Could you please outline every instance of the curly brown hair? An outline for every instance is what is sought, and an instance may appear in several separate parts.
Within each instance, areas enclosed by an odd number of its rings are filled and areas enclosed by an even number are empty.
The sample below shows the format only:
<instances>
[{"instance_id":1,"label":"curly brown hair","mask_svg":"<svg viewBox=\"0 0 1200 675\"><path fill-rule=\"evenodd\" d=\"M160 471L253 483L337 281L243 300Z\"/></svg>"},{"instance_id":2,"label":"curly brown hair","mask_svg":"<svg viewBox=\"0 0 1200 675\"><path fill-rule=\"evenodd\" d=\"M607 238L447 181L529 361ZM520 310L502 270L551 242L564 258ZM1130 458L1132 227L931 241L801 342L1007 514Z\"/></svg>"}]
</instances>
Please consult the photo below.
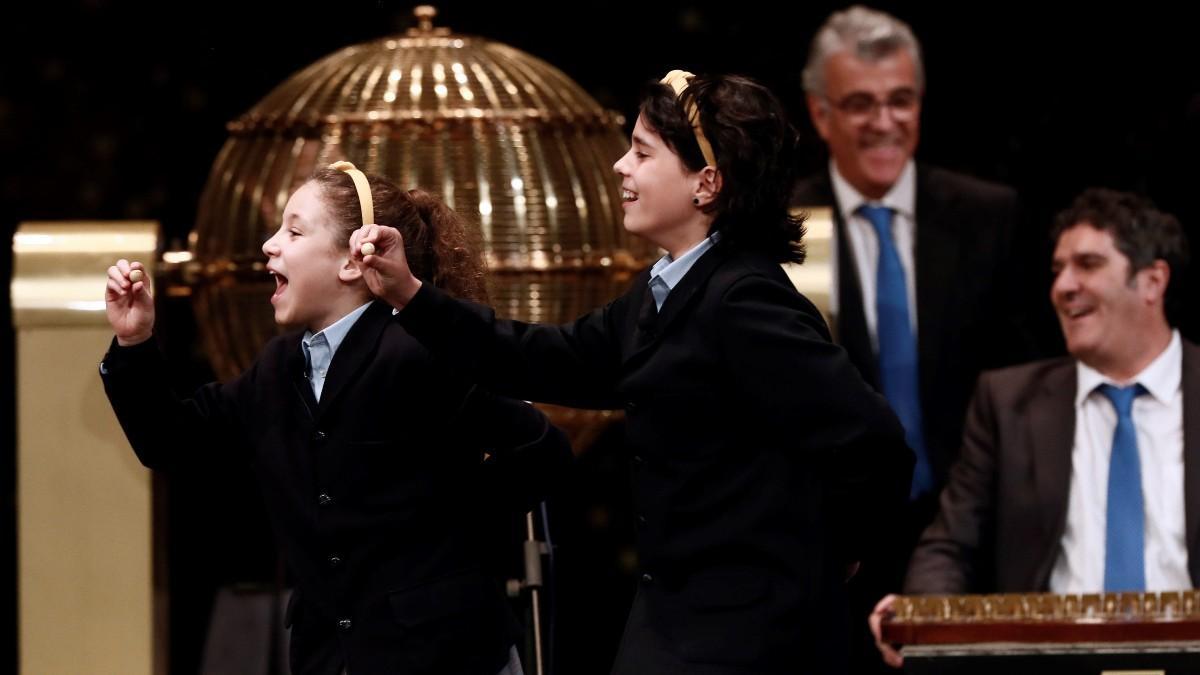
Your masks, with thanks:
<instances>
[{"instance_id":1,"label":"curly brown hair","mask_svg":"<svg viewBox=\"0 0 1200 675\"><path fill-rule=\"evenodd\" d=\"M474 233L460 216L437 196L420 189L404 190L384 176L368 173L366 177L370 186L376 223L394 227L403 235L407 259L413 274L457 297L483 303L487 302L486 271ZM320 168L309 179L318 185L337 229L336 241L340 247L348 247L351 234L362 225L362 213L356 189L349 175L338 169Z\"/></svg>"}]
</instances>

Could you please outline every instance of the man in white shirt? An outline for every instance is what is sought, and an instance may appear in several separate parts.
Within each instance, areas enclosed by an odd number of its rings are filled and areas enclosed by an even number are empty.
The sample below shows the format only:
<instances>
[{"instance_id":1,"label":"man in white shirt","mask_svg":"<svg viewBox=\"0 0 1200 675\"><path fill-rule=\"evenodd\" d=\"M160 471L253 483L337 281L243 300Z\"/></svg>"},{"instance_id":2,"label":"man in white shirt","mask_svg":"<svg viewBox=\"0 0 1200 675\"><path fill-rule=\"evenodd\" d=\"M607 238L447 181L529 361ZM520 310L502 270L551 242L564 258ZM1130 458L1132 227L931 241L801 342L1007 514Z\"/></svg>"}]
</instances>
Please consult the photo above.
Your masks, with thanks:
<instances>
[{"instance_id":1,"label":"man in white shirt","mask_svg":"<svg viewBox=\"0 0 1200 675\"><path fill-rule=\"evenodd\" d=\"M1019 309L1026 294L1010 252L1017 221L1017 197L1013 189L915 161L925 80L920 46L909 25L885 13L857 6L833 13L815 35L803 76L810 116L830 155L828 167L799 182L793 194L793 205L806 208L829 206L834 217L834 286L831 298L834 337L866 380L884 394L905 427L907 441L917 457L908 505L894 514L893 537L879 546L879 554L865 559L849 590L862 619L884 594L899 587L914 544L937 510L937 496L960 445L966 406L980 370L1019 363L1034 356ZM854 672L870 672L878 656L864 627L855 652Z\"/></svg>"},{"instance_id":2,"label":"man in white shirt","mask_svg":"<svg viewBox=\"0 0 1200 675\"><path fill-rule=\"evenodd\" d=\"M1056 221L1051 296L1071 356L985 373L981 378L968 413L961 454L940 497L940 511L915 550L904 587L906 593L1167 591L1191 588L1200 577L1200 349L1176 331L1178 280L1188 259L1187 243L1178 220L1131 194L1095 189L1084 192ZM878 641L878 619L889 611L891 595L882 601L872 619ZM898 663L896 652L881 644L887 661Z\"/></svg>"},{"instance_id":3,"label":"man in white shirt","mask_svg":"<svg viewBox=\"0 0 1200 675\"><path fill-rule=\"evenodd\" d=\"M936 510L936 497L961 440L963 414L979 371L1016 363L1033 356L1024 332L1013 334L1020 297L1008 276L1016 273L1010 255L1017 218L1017 197L1013 189L914 161L925 83L920 44L907 24L886 13L856 6L832 14L815 35L803 75L809 112L815 128L830 152L829 167L797 184L792 203L802 207L830 206L834 215L835 282L831 300L835 337L867 380L884 394L905 426L907 439L918 458L911 487L910 547Z\"/></svg>"}]
</instances>

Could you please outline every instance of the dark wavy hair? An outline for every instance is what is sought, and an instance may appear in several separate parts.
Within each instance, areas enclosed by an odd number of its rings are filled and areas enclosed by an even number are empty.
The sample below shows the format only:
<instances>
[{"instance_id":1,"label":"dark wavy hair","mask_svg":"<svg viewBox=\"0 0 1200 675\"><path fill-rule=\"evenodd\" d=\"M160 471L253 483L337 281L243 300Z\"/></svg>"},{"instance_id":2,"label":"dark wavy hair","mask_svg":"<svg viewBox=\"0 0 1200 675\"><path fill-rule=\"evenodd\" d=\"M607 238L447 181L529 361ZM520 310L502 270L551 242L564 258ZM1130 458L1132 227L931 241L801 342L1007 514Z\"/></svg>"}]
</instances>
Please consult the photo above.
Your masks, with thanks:
<instances>
[{"instance_id":1,"label":"dark wavy hair","mask_svg":"<svg viewBox=\"0 0 1200 675\"><path fill-rule=\"evenodd\" d=\"M1189 258L1189 246L1181 224L1175 216L1158 210L1150 200L1131 193L1102 188L1089 188L1079 195L1069 207L1058 214L1051 232L1052 240L1056 242L1063 232L1077 225L1085 223L1112 236L1116 247L1130 262L1130 281L1134 274L1159 260L1165 261L1170 269L1170 276L1164 299L1164 308L1169 325L1176 326L1183 308L1180 295Z\"/></svg>"},{"instance_id":2,"label":"dark wavy hair","mask_svg":"<svg viewBox=\"0 0 1200 675\"><path fill-rule=\"evenodd\" d=\"M696 106L701 126L713 150L722 182L721 190L705 211L716 214L712 229L720 233L723 244L760 250L780 262L804 262L804 215L791 215L788 209L791 192L796 175L797 136L782 105L770 90L749 78L731 75L696 75L677 99L671 87L655 82L648 86L639 110L644 124L657 133L692 172L704 169L706 163L685 112L692 103Z\"/></svg>"},{"instance_id":3,"label":"dark wavy hair","mask_svg":"<svg viewBox=\"0 0 1200 675\"><path fill-rule=\"evenodd\" d=\"M458 297L483 303L487 303L486 272L475 237L463 219L438 197L419 189L405 191L384 176L367 173L366 177L370 186L376 223L397 228L403 235L407 259L414 275ZM362 213L356 189L349 175L337 169L320 168L309 179L318 185L337 228L338 246L348 247L351 234L362 225Z\"/></svg>"}]
</instances>

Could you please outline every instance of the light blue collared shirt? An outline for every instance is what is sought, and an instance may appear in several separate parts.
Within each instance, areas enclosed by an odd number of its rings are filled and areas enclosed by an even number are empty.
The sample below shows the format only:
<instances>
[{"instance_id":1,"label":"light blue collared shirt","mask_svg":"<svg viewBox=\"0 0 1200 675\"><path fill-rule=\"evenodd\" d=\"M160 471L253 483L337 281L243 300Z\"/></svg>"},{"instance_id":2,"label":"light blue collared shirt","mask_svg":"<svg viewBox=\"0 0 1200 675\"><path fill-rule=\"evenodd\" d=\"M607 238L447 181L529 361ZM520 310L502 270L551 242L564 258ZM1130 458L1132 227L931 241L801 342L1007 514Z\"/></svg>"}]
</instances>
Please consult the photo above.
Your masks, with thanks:
<instances>
[{"instance_id":1,"label":"light blue collared shirt","mask_svg":"<svg viewBox=\"0 0 1200 675\"><path fill-rule=\"evenodd\" d=\"M669 293L682 279L700 257L711 248L720 238L720 233L713 233L675 260L668 254L659 259L651 268L649 286L655 301L657 310L660 311Z\"/></svg>"},{"instance_id":2,"label":"light blue collared shirt","mask_svg":"<svg viewBox=\"0 0 1200 675\"><path fill-rule=\"evenodd\" d=\"M323 330L315 334L307 330L302 339L302 345L308 364L309 379L315 398L319 402L328 370L335 353L352 327L372 303L368 302L357 308Z\"/></svg>"}]
</instances>

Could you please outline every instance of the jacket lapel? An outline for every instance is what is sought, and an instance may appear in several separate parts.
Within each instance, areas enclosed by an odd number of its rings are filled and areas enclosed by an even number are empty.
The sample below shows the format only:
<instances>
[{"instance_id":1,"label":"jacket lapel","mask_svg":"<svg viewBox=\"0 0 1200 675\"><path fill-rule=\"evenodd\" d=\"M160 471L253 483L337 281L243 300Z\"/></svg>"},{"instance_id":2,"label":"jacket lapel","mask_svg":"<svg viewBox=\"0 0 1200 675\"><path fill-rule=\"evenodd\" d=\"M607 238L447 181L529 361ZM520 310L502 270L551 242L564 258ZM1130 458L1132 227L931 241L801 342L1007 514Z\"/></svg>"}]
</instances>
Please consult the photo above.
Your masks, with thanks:
<instances>
[{"instance_id":1,"label":"jacket lapel","mask_svg":"<svg viewBox=\"0 0 1200 675\"><path fill-rule=\"evenodd\" d=\"M918 364L921 386L922 406L927 415L936 414L934 403L939 400L934 391L937 384L938 360L943 348L943 328L960 317L944 317L948 305L947 298L957 287L960 241L953 208L946 195L939 194L930 183L928 171L918 165L916 183L914 272L918 335Z\"/></svg>"},{"instance_id":2,"label":"jacket lapel","mask_svg":"<svg viewBox=\"0 0 1200 675\"><path fill-rule=\"evenodd\" d=\"M302 409L310 420L315 418L317 407L317 403L307 376L307 363L301 343L302 333L297 332L284 342L292 344L292 346L285 360L285 367L282 376L286 381L284 391L290 388L294 390L302 405Z\"/></svg>"},{"instance_id":3,"label":"jacket lapel","mask_svg":"<svg viewBox=\"0 0 1200 675\"><path fill-rule=\"evenodd\" d=\"M392 308L385 303L377 300L369 307L352 327L335 354L331 363L317 410L318 418L328 410L346 386L369 361L374 358L377 344L384 329L392 317Z\"/></svg>"},{"instance_id":4,"label":"jacket lapel","mask_svg":"<svg viewBox=\"0 0 1200 675\"><path fill-rule=\"evenodd\" d=\"M719 242L698 259L668 295L654 322L652 331L647 331L639 326L638 330L643 333L639 340L635 338L632 350L626 359L627 362L657 345L675 322L680 318L696 296L699 289L703 288L711 275L727 257L727 248ZM646 301L653 303L653 299L647 293L647 299L643 301L643 308Z\"/></svg>"},{"instance_id":5,"label":"jacket lapel","mask_svg":"<svg viewBox=\"0 0 1200 675\"><path fill-rule=\"evenodd\" d=\"M644 285L633 331L633 343L631 352L650 343L656 335L658 320L658 312L652 292L648 284Z\"/></svg>"},{"instance_id":6,"label":"jacket lapel","mask_svg":"<svg viewBox=\"0 0 1200 675\"><path fill-rule=\"evenodd\" d=\"M831 206L836 238L837 278L833 281L837 286L837 307L834 319L836 338L839 344L844 348L864 379L875 388L879 388L878 362L867 327L860 283L840 205L835 197L829 172L824 170L814 188L818 201Z\"/></svg>"},{"instance_id":7,"label":"jacket lapel","mask_svg":"<svg viewBox=\"0 0 1200 675\"><path fill-rule=\"evenodd\" d=\"M1036 395L1026 403L1029 407L1028 446L1033 454L1031 459L1042 527L1042 540L1029 542L1043 551L1033 584L1036 589L1046 589L1066 520L1075 429L1074 401L1076 389L1075 364L1074 360L1064 360L1061 366L1047 373Z\"/></svg>"}]
</instances>

